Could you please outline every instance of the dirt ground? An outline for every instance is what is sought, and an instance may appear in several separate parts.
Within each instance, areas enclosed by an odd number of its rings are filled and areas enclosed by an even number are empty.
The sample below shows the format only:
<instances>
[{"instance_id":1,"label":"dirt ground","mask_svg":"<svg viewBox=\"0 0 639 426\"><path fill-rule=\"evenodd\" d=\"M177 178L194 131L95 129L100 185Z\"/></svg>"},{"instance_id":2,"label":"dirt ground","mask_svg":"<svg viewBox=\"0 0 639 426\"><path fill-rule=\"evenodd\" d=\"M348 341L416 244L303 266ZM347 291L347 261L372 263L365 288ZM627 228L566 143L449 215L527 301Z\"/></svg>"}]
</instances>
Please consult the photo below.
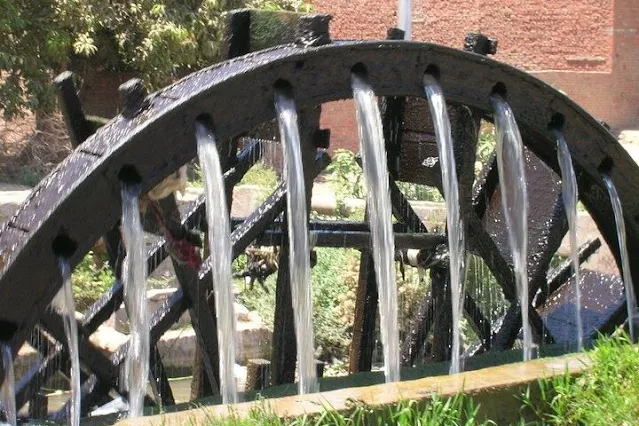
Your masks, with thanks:
<instances>
[{"instance_id":1,"label":"dirt ground","mask_svg":"<svg viewBox=\"0 0 639 426\"><path fill-rule=\"evenodd\" d=\"M71 146L67 136L65 127L62 117L58 114L43 118L39 118L36 126L36 117L32 114L28 114L23 117L18 118L8 122L0 118L0 181L29 186L33 186L71 152Z\"/></svg>"}]
</instances>

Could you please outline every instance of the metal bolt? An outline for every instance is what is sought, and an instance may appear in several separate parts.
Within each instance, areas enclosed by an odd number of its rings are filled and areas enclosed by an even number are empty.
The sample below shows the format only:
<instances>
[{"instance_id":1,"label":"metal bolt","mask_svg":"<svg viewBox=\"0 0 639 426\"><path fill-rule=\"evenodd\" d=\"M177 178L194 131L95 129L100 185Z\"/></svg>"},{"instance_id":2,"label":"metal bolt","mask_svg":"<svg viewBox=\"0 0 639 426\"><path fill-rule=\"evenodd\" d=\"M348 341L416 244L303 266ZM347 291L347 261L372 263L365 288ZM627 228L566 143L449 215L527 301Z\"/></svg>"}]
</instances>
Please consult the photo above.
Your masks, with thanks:
<instances>
[{"instance_id":1,"label":"metal bolt","mask_svg":"<svg viewBox=\"0 0 639 426\"><path fill-rule=\"evenodd\" d=\"M119 98L121 113L124 116L128 118L132 118L139 114L147 105L148 107L147 93L140 79L132 79L119 86L118 93L119 91Z\"/></svg>"},{"instance_id":2,"label":"metal bolt","mask_svg":"<svg viewBox=\"0 0 639 426\"><path fill-rule=\"evenodd\" d=\"M312 47L319 46L331 43L329 24L333 16L326 14L303 15L299 21L297 37L295 44L301 47Z\"/></svg>"},{"instance_id":3,"label":"metal bolt","mask_svg":"<svg viewBox=\"0 0 639 426\"><path fill-rule=\"evenodd\" d=\"M477 53L482 55L486 55L490 54L492 55L496 54L497 50L497 43L498 43L496 39L491 39L479 33L468 33L465 38L464 45L464 50L467 51Z\"/></svg>"},{"instance_id":4,"label":"metal bolt","mask_svg":"<svg viewBox=\"0 0 639 426\"><path fill-rule=\"evenodd\" d=\"M392 27L387 30L387 40L404 40L405 38L405 31L399 28L396 27Z\"/></svg>"},{"instance_id":5,"label":"metal bolt","mask_svg":"<svg viewBox=\"0 0 639 426\"><path fill-rule=\"evenodd\" d=\"M316 129L313 135L313 141L316 148L328 149L330 144L330 133L331 135L330 129Z\"/></svg>"}]
</instances>

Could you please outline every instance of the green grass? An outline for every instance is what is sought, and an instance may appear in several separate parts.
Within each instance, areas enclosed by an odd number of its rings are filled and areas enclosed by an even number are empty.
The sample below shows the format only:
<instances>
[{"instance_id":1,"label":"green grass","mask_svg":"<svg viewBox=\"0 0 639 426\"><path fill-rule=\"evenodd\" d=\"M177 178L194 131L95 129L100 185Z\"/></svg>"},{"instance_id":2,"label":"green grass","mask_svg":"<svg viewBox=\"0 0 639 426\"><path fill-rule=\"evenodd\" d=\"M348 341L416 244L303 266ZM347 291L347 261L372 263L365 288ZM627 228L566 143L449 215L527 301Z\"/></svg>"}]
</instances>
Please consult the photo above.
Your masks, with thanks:
<instances>
[{"instance_id":1,"label":"green grass","mask_svg":"<svg viewBox=\"0 0 639 426\"><path fill-rule=\"evenodd\" d=\"M551 380L541 379L520 395L512 395L521 401L521 409L510 417L515 419L513 426L603 425L610 426L639 424L639 348L628 343L626 336L612 338L602 337L588 354L592 360L592 365L579 376L560 375ZM246 425L275 426L382 425L483 425L496 425L497 423L484 417L503 413L482 412L473 397L465 394L459 394L449 398L442 398L434 394L427 403L407 400L382 408L373 408L360 401L350 401L347 412L339 413L327 406L321 414L312 417L306 416L289 419L280 419L269 406L268 400L263 400L245 418L232 414L224 418L209 418L203 423L208 426L242 426ZM498 353L486 356L472 357L469 362L483 357L494 358ZM341 379L334 378L329 380L336 381Z\"/></svg>"},{"instance_id":2,"label":"green grass","mask_svg":"<svg viewBox=\"0 0 639 426\"><path fill-rule=\"evenodd\" d=\"M344 426L387 425L410 426L414 425L429 426L451 425L449 426L494 425L491 421L481 421L477 419L478 408L472 399L462 394L442 400L436 394L428 404L419 404L415 401L400 401L396 404L382 409L375 409L358 401L350 401L349 413L341 414L327 407L322 413L316 416L306 416L290 419L281 419L272 410L266 401L262 401L261 405L253 409L248 416L242 418L233 414L225 418L207 418L206 426L323 426L327 425Z\"/></svg>"},{"instance_id":3,"label":"green grass","mask_svg":"<svg viewBox=\"0 0 639 426\"><path fill-rule=\"evenodd\" d=\"M279 182L279 179L275 170L267 165L262 160L251 167L243 177L239 184L240 185L256 185L261 187L270 194L277 186Z\"/></svg>"},{"instance_id":4,"label":"green grass","mask_svg":"<svg viewBox=\"0 0 639 426\"><path fill-rule=\"evenodd\" d=\"M275 170L261 161L259 161L247 171L238 185L252 185L259 186L259 191L269 196L277 186L279 182L278 176ZM187 170L187 174L190 185L196 187L204 187L204 174L199 164L194 162L189 165Z\"/></svg>"},{"instance_id":5,"label":"green grass","mask_svg":"<svg viewBox=\"0 0 639 426\"><path fill-rule=\"evenodd\" d=\"M533 413L535 420L524 425L547 426L563 425L570 426L586 425L590 426L635 425L639 424L639 347L630 345L626 335L614 338L602 337L589 354L593 362L581 377L561 376L551 381L540 381L539 384L542 394L541 402L537 402L531 399L529 393L522 397L524 406Z\"/></svg>"}]
</instances>

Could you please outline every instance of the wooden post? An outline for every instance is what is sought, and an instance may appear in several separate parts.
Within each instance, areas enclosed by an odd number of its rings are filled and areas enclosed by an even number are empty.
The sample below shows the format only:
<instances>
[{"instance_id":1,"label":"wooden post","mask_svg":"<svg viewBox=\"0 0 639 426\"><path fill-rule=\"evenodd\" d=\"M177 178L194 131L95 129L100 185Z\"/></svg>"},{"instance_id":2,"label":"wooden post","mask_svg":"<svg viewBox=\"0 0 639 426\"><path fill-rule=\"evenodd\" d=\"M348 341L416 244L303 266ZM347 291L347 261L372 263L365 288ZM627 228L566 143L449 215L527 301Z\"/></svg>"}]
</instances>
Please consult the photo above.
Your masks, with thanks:
<instances>
[{"instance_id":1,"label":"wooden post","mask_svg":"<svg viewBox=\"0 0 639 426\"><path fill-rule=\"evenodd\" d=\"M258 390L265 389L268 385L270 373L270 361L263 359L250 359L247 363L247 373L245 391Z\"/></svg>"}]
</instances>

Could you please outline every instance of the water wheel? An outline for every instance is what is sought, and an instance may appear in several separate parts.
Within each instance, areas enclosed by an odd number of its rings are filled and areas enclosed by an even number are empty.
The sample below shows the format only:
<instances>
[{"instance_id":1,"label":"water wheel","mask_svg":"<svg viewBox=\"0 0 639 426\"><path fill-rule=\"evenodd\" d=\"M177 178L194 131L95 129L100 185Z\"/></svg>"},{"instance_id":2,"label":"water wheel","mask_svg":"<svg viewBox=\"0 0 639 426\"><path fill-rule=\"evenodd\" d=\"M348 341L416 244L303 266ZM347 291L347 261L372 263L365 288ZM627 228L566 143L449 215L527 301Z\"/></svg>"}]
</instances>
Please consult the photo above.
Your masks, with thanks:
<instances>
[{"instance_id":1,"label":"water wheel","mask_svg":"<svg viewBox=\"0 0 639 426\"><path fill-rule=\"evenodd\" d=\"M549 275L551 261L568 227L561 204L555 139L550 129L561 130L568 143L576 171L580 198L619 260L613 213L600 173L610 174L623 203L631 257L639 256L639 169L609 131L563 94L526 73L473 52L457 50L431 44L394 40L372 41L330 41L326 18L309 18L299 42L253 53L203 69L149 96L136 81L123 86L121 113L95 133L70 96L65 102L71 136L80 146L40 184L9 222L0 229L0 341L10 345L14 353L36 333L45 333L60 343L57 348L44 354L21 379L17 389L18 407L27 402L67 356L61 318L47 308L62 284L57 257L66 256L76 266L99 238L104 237L117 278L112 287L79 321L81 362L83 366L83 412L109 399L109 391L123 392L117 384L127 344L107 358L88 338L122 302L120 234L118 228L122 205L119 191L123 181L138 176L144 194L196 156L195 122L205 115L215 130L226 172L227 194L262 154L261 141L250 140L240 149L238 137L275 117L274 86L284 80L291 85L299 112L305 180L310 190L314 179L329 163L327 132L318 129L321 104L352 97L350 79L353 68L361 69L383 103L393 207L396 220L396 248L434 250L447 242L444 234L430 232L412 209L396 183L404 180L439 187L439 168L422 166L427 157L436 157L416 135L429 127L422 80L425 70L436 71L451 112L460 186L460 206L467 225L468 250L485 262L511 306L499 322L483 316L471 294L466 296L465 311L480 340L473 351L512 348L521 327L509 250L501 217L496 165L490 160L477 180L474 169L480 120L491 119L490 95L497 90L505 96L515 115L527 149L528 192L531 196L529 275L532 294L538 294L529 318L538 341L560 341L573 333L571 312L552 293L565 291L571 272L565 265ZM152 345L189 309L202 351L206 374L214 392L218 376L215 314L206 300L212 284L206 259L199 268L181 258L175 242L189 241L187 230L204 226L203 202L201 198L180 214L172 195L154 203L156 214L146 218L150 231L169 230L148 255L149 272L170 255L181 286L151 318ZM374 277L368 256L368 228L364 222L331 223L312 221L311 228L317 235L316 246L354 247L363 251L351 357L351 371L370 370L376 303ZM430 271L434 290L425 298L403 347L404 364L411 364L432 328L437 334L432 344L442 360L449 356L446 332L451 323L446 310L446 264L434 262ZM233 224L233 254L236 258L253 242L286 246L281 218L287 190L282 183L251 215ZM286 261L280 257L272 364L273 383L292 382L295 368L294 332ZM621 282L592 273L583 284L593 320L586 325L589 336L623 322ZM157 350L151 350L154 381L170 389ZM639 262L631 265L635 283L639 283ZM163 392L164 403L171 403L170 392ZM594 248L584 247L584 258Z\"/></svg>"}]
</instances>

